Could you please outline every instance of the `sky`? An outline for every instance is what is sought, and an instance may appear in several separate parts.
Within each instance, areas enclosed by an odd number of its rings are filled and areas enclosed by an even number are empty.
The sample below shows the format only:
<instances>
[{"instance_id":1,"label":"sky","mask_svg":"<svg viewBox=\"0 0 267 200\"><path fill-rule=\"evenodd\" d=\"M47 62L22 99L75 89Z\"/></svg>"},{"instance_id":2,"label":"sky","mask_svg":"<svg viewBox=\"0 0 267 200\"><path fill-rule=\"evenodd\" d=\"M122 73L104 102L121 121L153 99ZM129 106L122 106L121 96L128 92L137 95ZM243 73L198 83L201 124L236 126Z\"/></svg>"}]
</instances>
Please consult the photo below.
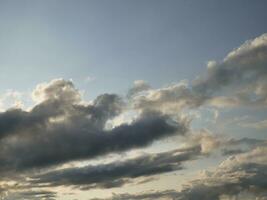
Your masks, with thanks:
<instances>
[{"instance_id":1,"label":"sky","mask_svg":"<svg viewBox=\"0 0 267 200\"><path fill-rule=\"evenodd\" d=\"M184 0L48 0L0 0L0 187L0 198L6 200L16 199L103 200L196 200L267 199L267 132L267 38L266 13L267 3L263 0L241 0L229 1L206 0L200 1Z\"/></svg>"}]
</instances>

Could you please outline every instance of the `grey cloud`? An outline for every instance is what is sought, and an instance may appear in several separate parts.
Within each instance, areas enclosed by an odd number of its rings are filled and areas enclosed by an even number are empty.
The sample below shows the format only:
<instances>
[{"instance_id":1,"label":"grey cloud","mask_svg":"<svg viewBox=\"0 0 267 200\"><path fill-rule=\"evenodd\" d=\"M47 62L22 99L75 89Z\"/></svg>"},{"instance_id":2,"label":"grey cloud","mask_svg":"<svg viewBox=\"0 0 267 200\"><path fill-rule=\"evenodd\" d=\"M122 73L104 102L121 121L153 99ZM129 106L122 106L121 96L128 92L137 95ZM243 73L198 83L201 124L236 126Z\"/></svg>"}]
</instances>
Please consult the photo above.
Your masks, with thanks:
<instances>
[{"instance_id":1,"label":"grey cloud","mask_svg":"<svg viewBox=\"0 0 267 200\"><path fill-rule=\"evenodd\" d=\"M74 160L89 158L116 152L120 152L135 148L147 146L157 139L175 135L184 135L188 129L188 124L182 121L174 121L170 114L176 114L184 108L196 108L206 103L221 104L226 100L233 105L251 105L259 106L266 105L267 99L267 67L267 33L248 42L229 53L222 62L214 62L209 65L206 75L202 76L194 81L191 86L184 82L156 90L151 89L144 83L135 86L130 95L134 108L142 112L140 116L130 124L123 124L110 130L105 129L106 122L120 113L125 105L119 95L105 94L99 96L89 105L82 103L81 95L72 82L59 79L47 84L42 84L37 87L33 94L34 99L39 103L29 111L18 109L13 109L0 113L0 172L3 177L9 172L40 167L49 166ZM230 167L226 171L220 172L222 176L230 179L234 176L237 183L222 179L213 172L211 179L219 184L211 187L208 176L205 180L207 184L196 182L179 194L184 195L184 199L195 199L194 194L204 195L203 199L210 193L213 197L207 196L207 198L215 199L231 190L223 189L229 187L234 189L234 194L244 189L250 189L246 185L251 185L257 188L262 188L255 179L258 173L262 178L267 175L261 172L266 163L257 163L253 165L236 163L246 176L238 174L239 171ZM124 180L112 181L106 185L122 185ZM214 146L199 144L202 150L207 147L208 153ZM249 153L238 153L239 158ZM218 93L226 93L226 96L218 96ZM259 170L255 172L251 172L252 167ZM242 185L244 181L250 184ZM253 179L253 173L256 174Z\"/></svg>"},{"instance_id":2,"label":"grey cloud","mask_svg":"<svg viewBox=\"0 0 267 200\"><path fill-rule=\"evenodd\" d=\"M244 199L243 193L247 193L254 199L267 199L267 159L266 157L267 149L265 145L255 148L249 152L230 157L219 165L214 171L208 171L203 175L190 181L180 191L174 190L168 191L155 191L137 194L115 194L111 197L105 200L122 200L126 199L133 200L152 200L156 199L181 200L221 200L223 196L226 199ZM97 200L101 199L93 199Z\"/></svg>"},{"instance_id":3,"label":"grey cloud","mask_svg":"<svg viewBox=\"0 0 267 200\"><path fill-rule=\"evenodd\" d=\"M30 200L39 199L44 200L42 199L49 200L55 200L57 198L57 194L56 192L48 191L43 191L45 190L39 191L32 191L28 190L30 191L16 192L9 192L1 197L4 200L15 200L13 199L20 200Z\"/></svg>"},{"instance_id":4,"label":"grey cloud","mask_svg":"<svg viewBox=\"0 0 267 200\"><path fill-rule=\"evenodd\" d=\"M208 73L204 76L194 82L194 89L206 93L211 93L215 92L222 87L226 86L233 83L238 84L248 84L252 83L256 80L257 81L262 80L262 78L266 78L267 68L266 69L267 61L267 34L263 34L257 38L246 42L238 48L229 53L224 60L220 63L215 63L211 65L208 69Z\"/></svg>"},{"instance_id":5,"label":"grey cloud","mask_svg":"<svg viewBox=\"0 0 267 200\"><path fill-rule=\"evenodd\" d=\"M191 90L187 84L188 83L181 83L175 84L167 87L161 88L160 89L150 90L145 94L134 97L133 102L133 104L134 108L139 109L148 109L161 111L165 113L172 113L170 114L176 113L176 115L180 111L185 108L194 108L198 107L203 104L204 99L202 95L200 94L195 93Z\"/></svg>"},{"instance_id":6,"label":"grey cloud","mask_svg":"<svg viewBox=\"0 0 267 200\"><path fill-rule=\"evenodd\" d=\"M193 83L193 90L206 96L212 96L221 90L226 90L234 101L238 104L251 105L266 105L267 94L265 89L267 86L267 39L267 34L264 34L254 39L247 41L242 45L238 48L229 53L223 61L219 63L212 63L208 69L207 74L197 79ZM251 97L254 95L256 97ZM229 98L224 99L228 100ZM211 97L208 99L212 99Z\"/></svg>"},{"instance_id":7,"label":"grey cloud","mask_svg":"<svg viewBox=\"0 0 267 200\"><path fill-rule=\"evenodd\" d=\"M250 145L257 145L265 142L265 140L262 140L253 138L249 138L245 137L246 138L236 139L229 139L227 142L228 145L239 145L243 144Z\"/></svg>"},{"instance_id":8,"label":"grey cloud","mask_svg":"<svg viewBox=\"0 0 267 200\"><path fill-rule=\"evenodd\" d=\"M267 175L266 171L267 167L267 163L266 154L267 150L266 146L260 146L256 147L250 151L245 153L230 157L218 166L216 170L208 172L202 177L198 179L191 182L190 185L183 189L180 194L178 199L189 200L199 199L208 200L219 200L223 196L233 197L237 197L240 193L244 192L248 192L252 194L256 197L266 197L267 193L267 183L266 181Z\"/></svg>"},{"instance_id":9,"label":"grey cloud","mask_svg":"<svg viewBox=\"0 0 267 200\"><path fill-rule=\"evenodd\" d=\"M49 165L56 164L72 160L87 158L91 158L108 153L124 151L134 148L146 146L155 140L164 137L174 135L175 133L184 134L187 129L184 125L176 124L169 124L165 116L155 116L147 118L141 118L129 125L123 125L107 131L90 129L92 127L87 127L87 124L80 124L68 122L68 124L57 124L54 126L44 129L37 129L39 132L30 137L20 138L20 140L5 140L1 148L1 154L0 159L1 165L1 169L16 168L17 170L25 168L48 166Z\"/></svg>"},{"instance_id":10,"label":"grey cloud","mask_svg":"<svg viewBox=\"0 0 267 200\"><path fill-rule=\"evenodd\" d=\"M44 184L47 186L59 186L63 185L68 186L75 186L85 190L93 188L107 188L123 186L124 184L131 183L136 178L144 177L182 169L183 163L204 156L208 156L215 151L223 147L222 151L223 155L238 154L247 152L257 145L260 146L264 144L264 141L255 139L248 138L224 140L208 132L203 131L199 133L191 135L187 135L187 147L183 149L179 149L163 153L146 155L132 159L123 161L116 161L108 164L100 165L91 165L80 168L72 168L54 171L40 175L34 176L35 180L32 184ZM236 149L237 147L241 148L244 144L250 147L246 149Z\"/></svg>"},{"instance_id":11,"label":"grey cloud","mask_svg":"<svg viewBox=\"0 0 267 200\"><path fill-rule=\"evenodd\" d=\"M236 139L230 139L223 142L221 152L223 153L221 154L226 156L230 155L233 155L247 152L254 148L265 144L265 140L262 140L253 138L249 138L245 137L246 138Z\"/></svg>"},{"instance_id":12,"label":"grey cloud","mask_svg":"<svg viewBox=\"0 0 267 200\"><path fill-rule=\"evenodd\" d=\"M156 112L144 112L134 121L130 124L123 124L111 130L105 130L105 124L107 120L119 114L124 104L119 96L112 94L104 94L97 97L92 104L86 105L82 103L79 93L70 82L59 79L48 84L39 86L34 95L43 100L28 112L19 109L9 110L0 114L0 134L2 139L0 141L0 171L5 172L15 170L29 169L37 167L43 167L79 159L92 158L109 153L125 151L134 148L143 147L150 144L154 141L161 138L178 134L182 135L186 133L187 129L187 124L180 122L175 122L169 117Z\"/></svg>"},{"instance_id":13,"label":"grey cloud","mask_svg":"<svg viewBox=\"0 0 267 200\"><path fill-rule=\"evenodd\" d=\"M44 184L49 187L54 186L75 186L79 187L83 189L88 189L97 187L104 188L116 187L121 186L132 181L136 178L144 177L182 169L182 164L187 161L193 160L201 155L201 149L198 147L192 147L194 148L180 149L167 152L154 154L146 155L123 161L115 161L109 164L91 165L85 167L79 168L72 168L54 171L32 177L33 179L32 184L37 185Z\"/></svg>"},{"instance_id":14,"label":"grey cloud","mask_svg":"<svg viewBox=\"0 0 267 200\"><path fill-rule=\"evenodd\" d=\"M238 154L246 152L247 151L245 151L241 149L222 149L222 155L231 155Z\"/></svg>"},{"instance_id":15,"label":"grey cloud","mask_svg":"<svg viewBox=\"0 0 267 200\"><path fill-rule=\"evenodd\" d=\"M146 193L138 194L126 194L128 193L122 194L115 194L110 198L105 200L146 200L163 199L170 199L174 200L177 196L178 192L174 190L166 190L164 191L154 191ZM102 200L104 199L96 198L94 198L92 199L89 200Z\"/></svg>"},{"instance_id":16,"label":"grey cloud","mask_svg":"<svg viewBox=\"0 0 267 200\"><path fill-rule=\"evenodd\" d=\"M133 99L133 104L136 109L153 109L162 111L166 113L176 113L186 108L196 108L205 104L216 106L218 107L246 105L253 106L266 106L267 98L267 38L267 34L264 34L254 39L246 42L238 48L228 54L222 62L209 62L207 72L203 75L200 76L192 82L192 86L184 82L165 87L158 89L150 90L144 94L137 95Z\"/></svg>"},{"instance_id":17,"label":"grey cloud","mask_svg":"<svg viewBox=\"0 0 267 200\"><path fill-rule=\"evenodd\" d=\"M183 139L185 140L184 145L191 147L195 146L200 148L202 153L208 155L216 152L217 151L221 151L222 154L225 155L235 154L247 152L254 148L258 146L261 146L265 144L266 140L262 140L253 138L246 138L248 137L238 139L232 138L223 137L222 135L216 134L213 133L206 129L202 129L198 131L193 133L188 133Z\"/></svg>"},{"instance_id":18,"label":"grey cloud","mask_svg":"<svg viewBox=\"0 0 267 200\"><path fill-rule=\"evenodd\" d=\"M254 164L247 164L245 165L241 165L239 170L227 172L225 173L223 177L216 177L207 178L207 180L201 180L204 184L197 180L192 186L187 189L183 190L179 195L177 199L186 200L193 200L197 199L210 200L219 200L223 196L233 197L237 197L240 193L244 192L248 192L254 194L255 198L266 197L267 193L266 180L266 172L267 168L266 165ZM210 181L210 185L207 185L206 181Z\"/></svg>"}]
</instances>

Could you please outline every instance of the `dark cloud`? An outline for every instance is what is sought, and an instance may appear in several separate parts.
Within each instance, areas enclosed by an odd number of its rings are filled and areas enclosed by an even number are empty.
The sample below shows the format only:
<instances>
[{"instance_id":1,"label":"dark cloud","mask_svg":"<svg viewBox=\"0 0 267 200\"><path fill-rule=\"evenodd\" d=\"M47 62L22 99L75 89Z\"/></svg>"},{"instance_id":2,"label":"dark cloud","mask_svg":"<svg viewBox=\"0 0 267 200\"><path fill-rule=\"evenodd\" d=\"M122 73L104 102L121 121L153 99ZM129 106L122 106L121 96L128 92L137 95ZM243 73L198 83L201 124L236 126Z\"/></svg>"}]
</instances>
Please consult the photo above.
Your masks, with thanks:
<instances>
[{"instance_id":1,"label":"dark cloud","mask_svg":"<svg viewBox=\"0 0 267 200\"><path fill-rule=\"evenodd\" d=\"M222 62L209 62L207 73L193 81L191 85L183 81L177 84L155 90L143 81L136 82L127 95L133 110L140 114L130 124L123 123L113 129L107 129L107 122L122 113L127 106L120 96L113 94L104 94L99 96L91 103L83 103L80 92L74 87L73 82L60 79L54 80L49 83L38 85L33 93L33 97L37 103L31 110L11 109L0 113L0 170L1 180L24 170L38 169L77 160L94 158L98 156L126 151L135 148L145 147L156 140L175 135L184 135L188 130L188 122L176 119L181 110L195 108L207 104L215 106L234 106L238 105L255 106L267 106L267 35L265 34L257 38L248 41L228 54ZM209 134L203 134L192 138L186 134L187 141L194 149L193 151L179 152L169 152L153 155L147 155L133 159L120 162L80 168L59 170L35 175L36 184L48 183L52 185L74 185L84 189L99 187L107 188L121 186L139 177L143 178L162 173L180 169L182 162L194 159L200 155L207 155L221 147L223 154L235 154L213 172L209 172L205 176L191 182L181 191L154 192L150 194L116 196L111 199L156 199L156 193L159 197L188 200L193 199L213 200L220 199L222 195L235 196L247 191L258 197L266 197L266 149L261 141L246 138L238 140L223 141ZM19 194L23 196L40 195L26 192ZM51 193L48 198L55 198ZM249 148L238 148L245 145ZM10 199L20 199L14 196Z\"/></svg>"},{"instance_id":2,"label":"dark cloud","mask_svg":"<svg viewBox=\"0 0 267 200\"><path fill-rule=\"evenodd\" d=\"M104 188L117 187L130 182L136 178L144 177L182 169L182 164L187 161L193 160L201 155L201 151L200 147L193 147L195 148L180 149L162 153L153 154L145 155L131 159L123 161L116 161L108 164L92 165L80 168L72 168L54 171L33 177L32 185L33 184L37 185L44 184L49 187L54 186L77 186L83 189L88 189L96 187Z\"/></svg>"},{"instance_id":3,"label":"dark cloud","mask_svg":"<svg viewBox=\"0 0 267 200\"><path fill-rule=\"evenodd\" d=\"M248 138L239 139L221 140L210 133L202 132L201 133L195 134L188 138L189 140L187 145L188 147L183 149L179 149L167 152L154 154L149 154L123 161L115 161L108 164L90 165L85 167L71 168L53 171L32 177L33 179L32 184L41 186L44 185L47 187L62 186L73 186L78 187L83 190L86 190L94 188L106 188L119 187L132 182L138 178L142 178L183 169L183 163L192 160L196 159L202 156L209 156L212 152L224 147L222 151L224 155L245 153L249 151L249 149L244 150L238 149L228 149L225 147L239 147L238 145L248 144L253 145L249 148L255 148L255 144L264 144L263 140L252 139Z\"/></svg>"},{"instance_id":4,"label":"dark cloud","mask_svg":"<svg viewBox=\"0 0 267 200\"><path fill-rule=\"evenodd\" d=\"M70 122L62 124L62 123L53 125L49 124L49 127L42 129L37 129L38 133L32 132L35 134L24 138L16 139L5 140L1 148L0 160L1 164L1 169L10 169L14 168L18 170L24 168L41 167L73 160L87 158L91 158L113 152L120 152L134 148L146 146L155 140L164 137L174 135L175 133L184 134L187 130L184 125L176 124L171 124L167 122L168 119L164 116L158 116L154 115L149 117L142 117L129 125L122 125L111 130L99 130L92 128L85 123L79 124L82 121L78 121L79 123Z\"/></svg>"},{"instance_id":5,"label":"dark cloud","mask_svg":"<svg viewBox=\"0 0 267 200\"><path fill-rule=\"evenodd\" d=\"M176 134L184 135L187 130L187 124L176 122L169 117L156 112L144 112L135 120L130 124L123 124L110 130L105 129L106 122L120 113L124 104L119 96L112 94L104 94L97 97L92 104L86 105L82 103L78 92L70 82L59 79L44 86L39 86L35 92L35 96L39 97L43 100L28 112L17 109L11 110L1 113L0 118L0 134L2 138L0 141L0 171L29 169L37 167L43 167L79 159L92 158L109 153L125 151L134 148L143 147L150 144L155 140Z\"/></svg>"}]
</instances>

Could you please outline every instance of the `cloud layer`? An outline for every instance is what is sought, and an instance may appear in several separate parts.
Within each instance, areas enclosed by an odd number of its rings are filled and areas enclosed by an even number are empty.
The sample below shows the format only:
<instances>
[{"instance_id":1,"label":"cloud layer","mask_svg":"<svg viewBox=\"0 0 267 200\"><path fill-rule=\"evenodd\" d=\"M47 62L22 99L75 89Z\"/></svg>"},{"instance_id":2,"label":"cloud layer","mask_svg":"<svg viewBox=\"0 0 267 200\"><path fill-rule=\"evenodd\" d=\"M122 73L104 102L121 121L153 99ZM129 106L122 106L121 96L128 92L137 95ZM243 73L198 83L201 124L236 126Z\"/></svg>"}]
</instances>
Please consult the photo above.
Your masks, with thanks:
<instances>
[{"instance_id":1,"label":"cloud layer","mask_svg":"<svg viewBox=\"0 0 267 200\"><path fill-rule=\"evenodd\" d=\"M87 105L83 105L78 92L70 81L56 80L51 82L44 87L38 87L34 94L41 97L42 101L34 107L29 112L18 109L9 110L0 114L1 146L0 162L1 164L0 170L4 172L10 170L20 170L39 167L44 167L69 161L90 158L115 152L125 151L134 148L143 147L158 139L176 134L181 135L185 134L187 130L186 124L173 121L170 117L154 112L142 112L138 118L130 124L123 124L111 130L105 130L105 124L107 120L119 114L122 108L123 103L119 96L112 94L104 94L97 97L92 104Z\"/></svg>"},{"instance_id":2,"label":"cloud layer","mask_svg":"<svg viewBox=\"0 0 267 200\"><path fill-rule=\"evenodd\" d=\"M267 49L267 34L264 34L254 39L247 41L238 48L232 51L220 62L210 61L207 65L207 69L206 73L193 80L191 85L186 81L181 81L180 83L158 89L150 89L144 94L136 95L134 99L133 103L136 108L147 108L151 109L162 110L169 113L178 112L186 108L195 108L200 106L206 104L218 107L247 105L245 106L262 106L266 107L267 99ZM134 90L133 86L134 91L138 92L138 90Z\"/></svg>"},{"instance_id":3,"label":"cloud layer","mask_svg":"<svg viewBox=\"0 0 267 200\"><path fill-rule=\"evenodd\" d=\"M198 199L205 200L240 199L246 199L244 195L248 195L250 199L259 199L263 200L266 199L267 183L267 159L266 155L267 151L266 144L255 148L249 152L231 157L223 162L213 171L207 171L197 179L191 181L180 191L171 190L163 191L149 192L141 194L115 194L109 200L124 200L128 199L135 200L171 199L182 200L196 200Z\"/></svg>"},{"instance_id":4,"label":"cloud layer","mask_svg":"<svg viewBox=\"0 0 267 200\"><path fill-rule=\"evenodd\" d=\"M191 82L187 81L181 81L165 87L154 89L143 80L136 81L125 97L115 94L101 94L91 102L84 101L80 92L74 85L72 81L57 79L37 85L31 96L35 103L33 107L27 110L16 107L0 112L0 196L6 199L33 199L37 198L56 199L56 192L38 189L45 187L47 189L57 186L70 186L85 190L96 188L102 188L123 187L127 184L140 182L160 174L183 169L185 163L208 156L216 152L220 152L225 156L232 155L214 170L207 171L197 179L191 181L180 191L172 190L133 194L122 194L114 195L111 199L116 200L133 199L137 200L142 199L219 200L235 198L242 199L245 194L249 194L255 199L266 199L267 184L266 179L267 164L266 155L266 141L252 138L227 139L214 134L205 129L197 133L190 128L190 120L182 116L184 112L206 106L219 108L228 107L267 108L267 33L246 42L238 48L233 50L220 62L212 61L208 62L206 72ZM168 151L142 155L129 159L118 160L104 164L88 165L80 167L59 168L74 161L89 160L114 153L121 153L138 148L145 148L155 141L173 136L181 136L185 146ZM131 120L121 122L113 127L108 127L109 122L122 116L128 112L132 112ZM243 127L265 128L265 120L251 124L242 124ZM7 181L16 181L11 187Z\"/></svg>"}]
</instances>

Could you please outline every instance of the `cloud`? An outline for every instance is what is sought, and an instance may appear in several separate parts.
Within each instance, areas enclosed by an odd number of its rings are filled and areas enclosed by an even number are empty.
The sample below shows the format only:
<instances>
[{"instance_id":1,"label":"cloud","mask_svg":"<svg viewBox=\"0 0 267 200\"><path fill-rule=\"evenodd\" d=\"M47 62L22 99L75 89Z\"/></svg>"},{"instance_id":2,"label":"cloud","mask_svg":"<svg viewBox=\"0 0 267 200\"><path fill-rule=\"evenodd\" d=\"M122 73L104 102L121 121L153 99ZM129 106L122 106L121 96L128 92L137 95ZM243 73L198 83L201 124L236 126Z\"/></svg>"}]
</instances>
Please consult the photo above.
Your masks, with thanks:
<instances>
[{"instance_id":1,"label":"cloud","mask_svg":"<svg viewBox=\"0 0 267 200\"><path fill-rule=\"evenodd\" d=\"M166 113L171 113L171 114L179 112L183 109L186 108L195 108L199 106L203 103L203 98L202 96L192 92L192 91L189 87L187 81L182 81L179 83L175 84L165 87L158 89L150 90L145 93L144 94L135 96L133 100L133 105L135 109L144 109L157 110Z\"/></svg>"},{"instance_id":2,"label":"cloud","mask_svg":"<svg viewBox=\"0 0 267 200\"><path fill-rule=\"evenodd\" d=\"M118 115L121 111L124 104L122 100L118 95L112 94L104 94L99 96L90 104L86 105L82 103L80 94L71 81L66 81L61 79L57 79L45 84L38 85L36 89L33 93L40 103L33 107L29 112L18 109L8 110L0 114L0 172L5 172L15 170L17 171L39 167L44 167L58 164L74 160L93 158L105 154L125 151L135 148L147 146L157 139L174 135L184 135L188 129L186 123L173 121L169 116L156 112L142 112L139 117L130 124L123 124L107 131L104 126L108 120Z\"/></svg>"},{"instance_id":3,"label":"cloud","mask_svg":"<svg viewBox=\"0 0 267 200\"><path fill-rule=\"evenodd\" d=\"M4 111L5 110L9 107L18 108L24 108L24 98L25 94L22 93L11 89L7 89L4 94L0 95L0 111Z\"/></svg>"},{"instance_id":4,"label":"cloud","mask_svg":"<svg viewBox=\"0 0 267 200\"><path fill-rule=\"evenodd\" d=\"M226 140L221 143L221 153L226 156L229 155L233 155L247 152L256 147L265 144L265 140L261 140L253 138L248 138L244 137L246 138L236 139L230 139Z\"/></svg>"},{"instance_id":5,"label":"cloud","mask_svg":"<svg viewBox=\"0 0 267 200\"><path fill-rule=\"evenodd\" d=\"M222 152L226 154L233 150L230 148L246 144L247 145L254 145L250 149L255 147L255 145L263 145L265 141L247 138L239 139L233 139L227 140L213 134L207 130L203 130L193 134L187 134L185 139L186 143L183 148L181 148L161 153L147 154L130 159L127 159L122 161L116 160L107 164L90 165L83 167L78 167L62 169L41 174L32 177L32 184L48 187L61 186L74 186L84 190L95 188L105 188L120 187L126 184L132 183L136 179L142 178L183 169L183 164L186 162L201 158L201 157L208 156L218 150L224 148ZM244 149L242 152L231 152L232 154L245 153Z\"/></svg>"},{"instance_id":6,"label":"cloud","mask_svg":"<svg viewBox=\"0 0 267 200\"><path fill-rule=\"evenodd\" d=\"M201 151L199 147L193 147L191 148L179 149L161 153L143 155L132 159L128 159L123 161L116 161L106 164L93 165L89 165L85 167L77 168L71 168L54 171L32 177L32 184L35 185L45 184L46 187L62 186L76 186L82 189L98 188L108 188L121 186L131 182L137 178L145 177L173 171L180 170L184 167L181 165L185 162L195 159L201 155Z\"/></svg>"},{"instance_id":7,"label":"cloud","mask_svg":"<svg viewBox=\"0 0 267 200\"><path fill-rule=\"evenodd\" d=\"M18 107L6 110L0 113L0 174L2 180L11 178L17 174L21 175L28 172L33 172L38 184L47 183L54 185L75 185L84 189L99 187L105 188L119 186L129 183L133 180L175 170L181 169L182 163L202 156L206 156L220 149L224 155L234 155L215 170L208 172L202 177L189 183L182 191L176 192L172 191L162 192L158 191L151 193L154 198L156 193L159 197L173 198L182 199L211 199L215 200L224 197L237 196L242 193L246 192L262 198L266 193L266 166L264 142L249 138L226 140L210 133L206 130L198 134L189 134L189 121L177 117L188 110L207 105L221 108L238 106L263 107L267 105L267 33L246 42L238 48L233 50L220 62L212 61L207 63L207 70L205 74L200 76L191 83L184 81L157 89L153 89L144 81L136 81L125 99L115 94L101 94L93 101L89 103L83 101L81 93L75 87L72 81L56 79L48 83L39 84L32 93L32 97L36 104L28 111ZM167 152L159 154L147 155L133 159L95 166L91 165L81 168L73 168L58 170L52 169L49 173L42 170L72 161L95 158L104 155L123 152L136 148L146 147L155 141L163 138L177 135L184 136L187 149L193 148L194 152ZM117 117L132 111L138 116L126 123L121 122L107 130L107 123ZM149 194L142 194L134 195L126 194L127 199L150 198ZM250 127L265 127L265 120L252 124L246 124ZM113 197L113 199L126 198L122 195ZM42 174L38 174L35 169L41 169Z\"/></svg>"},{"instance_id":8,"label":"cloud","mask_svg":"<svg viewBox=\"0 0 267 200\"><path fill-rule=\"evenodd\" d=\"M47 83L44 83L38 84L32 93L32 98L37 102L41 102L52 99L55 100L64 100L62 101L67 102L78 103L81 99L81 95L77 89L74 86L73 82L69 80L59 79L54 79Z\"/></svg>"},{"instance_id":9,"label":"cloud","mask_svg":"<svg viewBox=\"0 0 267 200\"><path fill-rule=\"evenodd\" d=\"M159 110L166 113L176 113L188 108L192 109L204 105L210 105L221 108L221 107L248 106L267 106L267 34L264 34L254 39L247 41L238 48L232 51L220 62L212 61L207 63L207 70L204 74L193 80L191 85L185 81L165 87L157 89L151 89L144 93L134 96L133 101L134 107L138 109L150 109Z\"/></svg>"},{"instance_id":10,"label":"cloud","mask_svg":"<svg viewBox=\"0 0 267 200\"><path fill-rule=\"evenodd\" d=\"M267 161L266 157L267 149L265 145L263 146L257 147L249 152L237 155L229 158L223 162L221 164L216 170L207 172L200 178L191 182L185 189L181 191L180 198L177 199L198 199L209 200L214 199L214 200L222 198L222 196L229 196L227 197L236 196L243 192L248 192L252 194L257 197L266 197L267 186L266 181L267 176L266 172L267 166Z\"/></svg>"},{"instance_id":11,"label":"cloud","mask_svg":"<svg viewBox=\"0 0 267 200\"><path fill-rule=\"evenodd\" d=\"M219 100L227 100L228 102L232 101L231 105L232 104L240 103L247 104L256 103L260 103L265 105L267 96L266 90L265 90L267 82L266 83L267 73L267 34L264 34L254 39L247 41L242 45L238 48L232 51L225 57L223 61L218 63L214 62L209 66L206 74L197 79L193 83L193 90L205 94L205 96L210 96L217 92L227 88L229 93L234 92L236 100L230 100L229 98L221 99ZM251 93L255 95L255 97L251 97ZM231 88L228 88L227 87L231 86ZM229 91L231 89L233 91Z\"/></svg>"},{"instance_id":12,"label":"cloud","mask_svg":"<svg viewBox=\"0 0 267 200\"><path fill-rule=\"evenodd\" d=\"M246 137L238 139L233 138L229 138L225 136L213 133L210 130L206 129L200 129L200 130L188 133L185 137L180 140L185 142L183 144L186 148L193 147L199 147L203 155L207 155L214 154L221 151L222 155L226 155L242 153L247 152L256 147L265 144L265 140L263 140L252 138L248 138Z\"/></svg>"},{"instance_id":13,"label":"cloud","mask_svg":"<svg viewBox=\"0 0 267 200\"><path fill-rule=\"evenodd\" d=\"M207 129L203 129L193 134L188 134L186 138L184 139L186 140L185 145L188 146L199 146L203 154L209 154L216 150L220 148L224 141L223 142L223 138L221 138L217 135L212 133L208 130Z\"/></svg>"},{"instance_id":14,"label":"cloud","mask_svg":"<svg viewBox=\"0 0 267 200\"><path fill-rule=\"evenodd\" d=\"M238 48L232 51L224 58L223 62L219 63L215 63L210 67L209 67L206 75L194 81L194 89L208 93L216 91L221 88L228 85L235 83L236 84L246 84L251 83L257 80L259 81L266 77L267 51L267 34L264 34L254 39L247 41L242 45Z\"/></svg>"},{"instance_id":15,"label":"cloud","mask_svg":"<svg viewBox=\"0 0 267 200\"><path fill-rule=\"evenodd\" d=\"M151 87L148 83L143 80L137 80L133 82L135 83L134 84L133 87L130 88L128 92L127 97L130 97L128 98L132 97L137 94L144 91L151 89Z\"/></svg>"},{"instance_id":16,"label":"cloud","mask_svg":"<svg viewBox=\"0 0 267 200\"><path fill-rule=\"evenodd\" d=\"M25 200L25 199L29 200L40 199L51 200L55 200L57 196L57 193L55 192L50 191L46 191L42 190L44 191L33 191L15 192L11 192L1 197L5 200L15 200L13 199L20 200Z\"/></svg>"},{"instance_id":17,"label":"cloud","mask_svg":"<svg viewBox=\"0 0 267 200\"><path fill-rule=\"evenodd\" d=\"M247 122L239 123L240 126L248 128L261 129L267 129L267 119L264 120L256 122Z\"/></svg>"},{"instance_id":18,"label":"cloud","mask_svg":"<svg viewBox=\"0 0 267 200\"><path fill-rule=\"evenodd\" d=\"M135 194L115 194L111 197L105 200L122 200L127 199L140 200L144 200L165 199L169 200L173 199L180 200L195 200L199 199L204 200L208 200L239 199L244 199L244 193L248 195L253 199L266 199L267 195L267 158L266 156L267 150L266 144L255 148L248 152L230 157L223 162L213 171L206 171L197 178L190 181L185 185L184 185L182 190L153 191L151 192ZM97 200L101 199L93 199Z\"/></svg>"},{"instance_id":19,"label":"cloud","mask_svg":"<svg viewBox=\"0 0 267 200\"><path fill-rule=\"evenodd\" d=\"M155 191L146 193L136 194L126 194L128 193L122 194L114 194L112 198L108 199L109 200L145 200L162 199L175 199L177 195L177 191L173 190L166 190L164 191ZM94 198L92 199L89 200L102 200L104 199L96 198Z\"/></svg>"}]
</instances>

